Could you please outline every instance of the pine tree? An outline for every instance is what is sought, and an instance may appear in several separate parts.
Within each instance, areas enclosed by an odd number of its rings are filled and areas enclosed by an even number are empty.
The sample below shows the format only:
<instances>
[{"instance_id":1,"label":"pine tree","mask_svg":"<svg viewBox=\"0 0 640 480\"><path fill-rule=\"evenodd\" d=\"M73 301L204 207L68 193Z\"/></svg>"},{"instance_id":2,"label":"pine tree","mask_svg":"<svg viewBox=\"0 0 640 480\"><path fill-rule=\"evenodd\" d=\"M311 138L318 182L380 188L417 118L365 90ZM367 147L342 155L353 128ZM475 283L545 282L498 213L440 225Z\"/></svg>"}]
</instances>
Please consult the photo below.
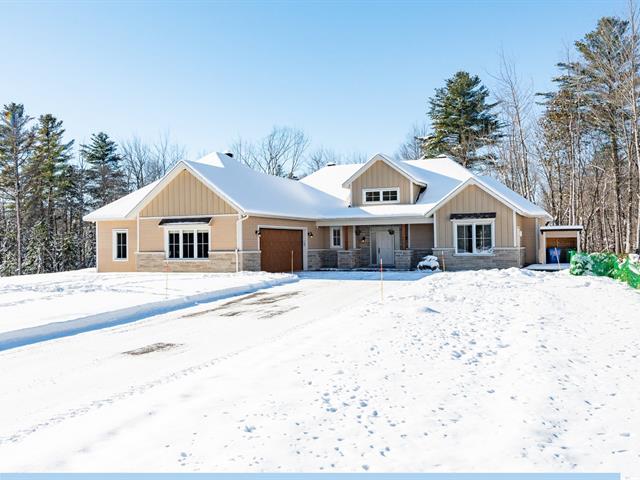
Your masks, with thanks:
<instances>
[{"instance_id":1,"label":"pine tree","mask_svg":"<svg viewBox=\"0 0 640 480\"><path fill-rule=\"evenodd\" d=\"M432 123L433 133L429 136L422 138L426 157L441 154L450 154L455 158L466 168L492 161L492 156L486 151L486 147L493 145L499 139L500 125L496 115L492 111L496 104L487 102L489 95L487 88L482 85L478 76L471 76L468 72L460 71L446 81L446 87L437 89L435 95L429 101L430 108L428 113Z\"/></svg>"},{"instance_id":2,"label":"pine tree","mask_svg":"<svg viewBox=\"0 0 640 480\"><path fill-rule=\"evenodd\" d=\"M81 154L88 165L87 174L87 192L91 199L92 206L98 208L117 199L126 192L126 180L120 165L121 157L118 153L116 143L108 137L107 133L101 132L92 135L90 144L81 145Z\"/></svg>"},{"instance_id":3,"label":"pine tree","mask_svg":"<svg viewBox=\"0 0 640 480\"><path fill-rule=\"evenodd\" d=\"M0 119L0 192L9 202L9 207L13 209L15 217L15 273L22 274L23 247L22 242L24 184L27 182L24 176L24 167L32 152L34 137L33 131L29 127L31 118L25 114L23 104L10 103L4 106Z\"/></svg>"},{"instance_id":4,"label":"pine tree","mask_svg":"<svg viewBox=\"0 0 640 480\"><path fill-rule=\"evenodd\" d=\"M38 124L36 128L33 154L25 169L29 178L27 204L30 219L30 223L40 224L44 218L43 226L46 230L46 236L40 230L36 237L43 242L38 251L52 253L54 249L53 241L58 232L56 218L58 211L57 204L59 199L63 194L65 180L63 174L71 157L73 141L63 143L64 130L60 121L50 114L39 116ZM51 266L53 259L49 254L48 258L39 258L39 266L46 271L56 271Z\"/></svg>"}]
</instances>

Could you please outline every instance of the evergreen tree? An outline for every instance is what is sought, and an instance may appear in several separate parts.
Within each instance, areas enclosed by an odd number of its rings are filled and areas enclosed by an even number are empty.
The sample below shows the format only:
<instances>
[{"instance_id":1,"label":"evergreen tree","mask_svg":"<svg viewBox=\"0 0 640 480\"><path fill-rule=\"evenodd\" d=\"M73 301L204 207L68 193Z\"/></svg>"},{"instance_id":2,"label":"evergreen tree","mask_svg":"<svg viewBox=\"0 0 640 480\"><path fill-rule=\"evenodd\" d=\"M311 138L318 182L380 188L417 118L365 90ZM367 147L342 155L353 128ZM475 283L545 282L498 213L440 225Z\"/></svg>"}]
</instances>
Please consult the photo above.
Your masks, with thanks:
<instances>
[{"instance_id":1,"label":"evergreen tree","mask_svg":"<svg viewBox=\"0 0 640 480\"><path fill-rule=\"evenodd\" d=\"M424 151L426 156L434 156L440 154L450 154L460 162L465 168L491 161L493 157L486 151L486 147L493 145L499 138L500 125L496 115L492 111L496 104L487 102L489 91L482 85L478 76L471 76L468 72L460 71L446 81L446 87L437 89L435 95L429 101L430 108L428 113L432 123L433 133L429 136L422 138Z\"/></svg>"},{"instance_id":2,"label":"evergreen tree","mask_svg":"<svg viewBox=\"0 0 640 480\"><path fill-rule=\"evenodd\" d=\"M126 180L120 164L121 158L117 151L117 145L105 132L92 135L90 144L81 146L81 155L88 165L87 174L87 192L91 199L92 206L98 208L119 198L126 192Z\"/></svg>"},{"instance_id":3,"label":"evergreen tree","mask_svg":"<svg viewBox=\"0 0 640 480\"><path fill-rule=\"evenodd\" d=\"M15 217L15 273L22 274L22 264L23 252L22 239L24 186L26 182L24 175L24 167L32 152L34 137L33 131L29 127L31 118L25 114L23 104L10 103L4 106L0 119L0 192L9 203L9 207L13 209Z\"/></svg>"},{"instance_id":4,"label":"evergreen tree","mask_svg":"<svg viewBox=\"0 0 640 480\"><path fill-rule=\"evenodd\" d=\"M30 223L39 224L44 220L35 237L44 243L35 249L43 254L48 251L48 257L38 259L39 267L46 271L57 270L51 267L52 262L53 242L58 232L56 221L58 199L62 196L65 187L63 174L71 157L71 152L74 141L63 143L63 136L65 131L62 127L62 121L57 120L53 115L47 114L39 117L35 133L35 141L33 154L25 169L29 179L27 200L30 219ZM46 235L42 234L41 228L46 229ZM30 250L35 251L33 245Z\"/></svg>"}]
</instances>

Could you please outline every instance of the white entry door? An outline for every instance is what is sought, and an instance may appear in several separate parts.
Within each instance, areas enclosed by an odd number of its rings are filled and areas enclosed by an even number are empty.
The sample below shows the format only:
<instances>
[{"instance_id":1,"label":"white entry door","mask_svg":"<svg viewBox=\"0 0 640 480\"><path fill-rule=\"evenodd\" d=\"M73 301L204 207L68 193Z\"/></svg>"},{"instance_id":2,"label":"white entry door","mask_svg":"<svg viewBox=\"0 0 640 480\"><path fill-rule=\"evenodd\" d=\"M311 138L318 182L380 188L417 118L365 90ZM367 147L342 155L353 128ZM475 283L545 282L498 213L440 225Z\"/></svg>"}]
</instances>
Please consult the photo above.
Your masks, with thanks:
<instances>
[{"instance_id":1,"label":"white entry door","mask_svg":"<svg viewBox=\"0 0 640 480\"><path fill-rule=\"evenodd\" d=\"M389 234L387 230L376 232L376 264L379 265L382 258L382 265L395 265L394 244L394 235Z\"/></svg>"}]
</instances>

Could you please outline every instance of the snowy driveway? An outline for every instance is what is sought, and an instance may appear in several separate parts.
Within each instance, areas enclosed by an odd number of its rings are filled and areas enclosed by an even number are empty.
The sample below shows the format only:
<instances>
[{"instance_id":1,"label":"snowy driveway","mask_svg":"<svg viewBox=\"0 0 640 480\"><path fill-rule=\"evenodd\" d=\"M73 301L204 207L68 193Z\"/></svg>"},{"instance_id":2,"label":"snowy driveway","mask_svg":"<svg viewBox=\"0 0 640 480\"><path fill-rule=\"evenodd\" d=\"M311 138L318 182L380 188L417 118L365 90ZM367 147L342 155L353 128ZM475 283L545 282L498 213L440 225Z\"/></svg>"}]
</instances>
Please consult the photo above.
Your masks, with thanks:
<instances>
[{"instance_id":1,"label":"snowy driveway","mask_svg":"<svg viewBox=\"0 0 640 480\"><path fill-rule=\"evenodd\" d=\"M0 471L47 470L76 471L252 471L391 471L622 471L625 478L640 478L640 294L607 279L508 270L434 275L415 282L401 280L385 283L385 303L380 303L378 282L361 280L339 281L339 274L305 276L300 282L225 301L216 302L122 326L15 349L0 353L3 388L0 394L0 410L6 413L0 426Z\"/></svg>"}]
</instances>

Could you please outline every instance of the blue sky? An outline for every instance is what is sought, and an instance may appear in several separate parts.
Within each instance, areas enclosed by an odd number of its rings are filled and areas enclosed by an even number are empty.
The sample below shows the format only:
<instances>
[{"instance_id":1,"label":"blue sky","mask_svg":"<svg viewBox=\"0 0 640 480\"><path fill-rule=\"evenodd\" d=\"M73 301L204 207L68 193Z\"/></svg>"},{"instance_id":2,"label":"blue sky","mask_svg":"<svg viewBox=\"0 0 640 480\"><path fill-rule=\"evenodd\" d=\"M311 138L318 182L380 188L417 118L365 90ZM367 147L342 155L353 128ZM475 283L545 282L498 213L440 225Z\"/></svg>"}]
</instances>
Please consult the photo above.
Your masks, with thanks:
<instances>
[{"instance_id":1,"label":"blue sky","mask_svg":"<svg viewBox=\"0 0 640 480\"><path fill-rule=\"evenodd\" d=\"M192 158L205 151L225 149L238 136L250 139L265 135L274 124L300 127L311 137L314 147L324 146L341 153L394 152L414 123L424 121L429 95L456 71L463 69L479 75L490 89L494 83L491 75L498 71L500 49L515 62L520 75L532 83L536 91L550 90L554 67L574 41L593 28L601 15L625 15L627 0L539 1L501 1L295 2L291 1L191 2L0 2L0 24L3 40L0 44L0 103L22 102L31 116L51 112L64 121L69 137L87 141L92 132L104 131L119 141L135 134L151 142L162 132L169 131L173 140L186 146Z\"/></svg>"}]
</instances>

